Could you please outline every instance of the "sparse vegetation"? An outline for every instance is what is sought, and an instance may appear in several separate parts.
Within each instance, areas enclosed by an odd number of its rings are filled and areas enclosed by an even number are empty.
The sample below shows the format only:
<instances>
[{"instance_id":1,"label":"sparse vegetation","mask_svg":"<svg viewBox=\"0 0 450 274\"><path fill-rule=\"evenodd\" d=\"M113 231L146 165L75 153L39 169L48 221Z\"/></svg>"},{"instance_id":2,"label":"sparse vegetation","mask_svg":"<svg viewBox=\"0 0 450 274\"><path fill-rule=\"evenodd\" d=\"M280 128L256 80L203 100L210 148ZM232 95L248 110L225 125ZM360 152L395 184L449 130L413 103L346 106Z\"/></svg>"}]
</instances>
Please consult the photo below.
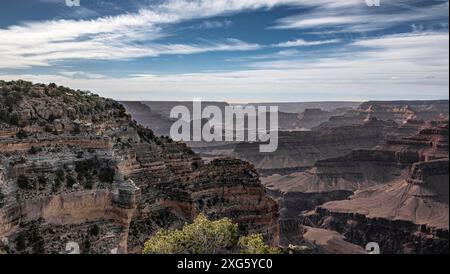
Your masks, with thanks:
<instances>
[{"instance_id":1,"label":"sparse vegetation","mask_svg":"<svg viewBox=\"0 0 450 274\"><path fill-rule=\"evenodd\" d=\"M72 131L71 130L72 135L77 135L81 133L81 130L79 126L77 125L75 126L74 127Z\"/></svg>"},{"instance_id":2,"label":"sparse vegetation","mask_svg":"<svg viewBox=\"0 0 450 274\"><path fill-rule=\"evenodd\" d=\"M0 188L0 208L4 206L5 202L5 196Z\"/></svg>"},{"instance_id":3,"label":"sparse vegetation","mask_svg":"<svg viewBox=\"0 0 450 274\"><path fill-rule=\"evenodd\" d=\"M55 174L57 179L59 179L61 181L65 180L64 179L65 172L64 169L60 168L56 170Z\"/></svg>"},{"instance_id":4,"label":"sparse vegetation","mask_svg":"<svg viewBox=\"0 0 450 274\"><path fill-rule=\"evenodd\" d=\"M17 182L18 186L20 189L29 190L34 188L34 184L33 183L27 176L23 175L19 175L17 179Z\"/></svg>"},{"instance_id":5,"label":"sparse vegetation","mask_svg":"<svg viewBox=\"0 0 450 274\"><path fill-rule=\"evenodd\" d=\"M43 187L45 187L47 183L47 178L43 175L39 175L37 180L39 185Z\"/></svg>"},{"instance_id":6,"label":"sparse vegetation","mask_svg":"<svg viewBox=\"0 0 450 274\"><path fill-rule=\"evenodd\" d=\"M16 250L20 252L21 251L23 251L26 247L26 241L24 233L19 233L16 238L15 241Z\"/></svg>"},{"instance_id":7,"label":"sparse vegetation","mask_svg":"<svg viewBox=\"0 0 450 274\"><path fill-rule=\"evenodd\" d=\"M23 139L27 138L29 134L28 133L28 132L22 129L18 131L16 135L17 138L19 139Z\"/></svg>"},{"instance_id":8,"label":"sparse vegetation","mask_svg":"<svg viewBox=\"0 0 450 274\"><path fill-rule=\"evenodd\" d=\"M32 146L29 151L30 154L36 154L41 151L43 150L41 148L37 148L34 146Z\"/></svg>"},{"instance_id":9,"label":"sparse vegetation","mask_svg":"<svg viewBox=\"0 0 450 274\"><path fill-rule=\"evenodd\" d=\"M244 236L239 239L238 246L242 254L276 254L280 253L279 249L277 248L271 247L265 244L263 238L261 234L253 234L248 236Z\"/></svg>"},{"instance_id":10,"label":"sparse vegetation","mask_svg":"<svg viewBox=\"0 0 450 274\"><path fill-rule=\"evenodd\" d=\"M100 227L96 224L95 224L91 226L89 230L89 234L92 236L98 236L100 232Z\"/></svg>"},{"instance_id":11,"label":"sparse vegetation","mask_svg":"<svg viewBox=\"0 0 450 274\"><path fill-rule=\"evenodd\" d=\"M185 225L181 230L166 230L164 229L159 231L144 244L143 254L212 254L235 253L258 254L269 254L279 253L278 249L265 245L261 235L251 235L247 237L243 237L239 238L238 233L238 226L232 223L230 219L226 218L215 221L208 220L204 214L199 214L192 224Z\"/></svg>"},{"instance_id":12,"label":"sparse vegetation","mask_svg":"<svg viewBox=\"0 0 450 274\"><path fill-rule=\"evenodd\" d=\"M58 178L56 178L53 183L52 188L52 192L55 193L60 189L61 185L61 180Z\"/></svg>"},{"instance_id":13,"label":"sparse vegetation","mask_svg":"<svg viewBox=\"0 0 450 274\"><path fill-rule=\"evenodd\" d=\"M77 177L80 182L84 182L84 187L87 189L92 189L96 179L101 182L108 183L113 183L115 175L115 170L108 161L101 160L96 157L91 158L83 160L75 163L75 170L77 173Z\"/></svg>"},{"instance_id":14,"label":"sparse vegetation","mask_svg":"<svg viewBox=\"0 0 450 274\"><path fill-rule=\"evenodd\" d=\"M75 185L77 182L76 180L72 175L68 174L66 176L66 185L68 188L72 188L74 184Z\"/></svg>"},{"instance_id":15,"label":"sparse vegetation","mask_svg":"<svg viewBox=\"0 0 450 274\"><path fill-rule=\"evenodd\" d=\"M115 174L115 170L112 168L108 166L109 167L105 167L101 168L101 169L98 176L100 181L102 182L109 183L113 183Z\"/></svg>"},{"instance_id":16,"label":"sparse vegetation","mask_svg":"<svg viewBox=\"0 0 450 274\"><path fill-rule=\"evenodd\" d=\"M84 183L84 188L87 189L92 189L94 185L94 183L91 179L87 179Z\"/></svg>"},{"instance_id":17,"label":"sparse vegetation","mask_svg":"<svg viewBox=\"0 0 450 274\"><path fill-rule=\"evenodd\" d=\"M27 224L26 228L17 235L14 241L15 245L15 249L20 253L45 254L45 244L44 239L41 235L40 229L40 225L43 220L39 219L40 220L33 221Z\"/></svg>"}]
</instances>

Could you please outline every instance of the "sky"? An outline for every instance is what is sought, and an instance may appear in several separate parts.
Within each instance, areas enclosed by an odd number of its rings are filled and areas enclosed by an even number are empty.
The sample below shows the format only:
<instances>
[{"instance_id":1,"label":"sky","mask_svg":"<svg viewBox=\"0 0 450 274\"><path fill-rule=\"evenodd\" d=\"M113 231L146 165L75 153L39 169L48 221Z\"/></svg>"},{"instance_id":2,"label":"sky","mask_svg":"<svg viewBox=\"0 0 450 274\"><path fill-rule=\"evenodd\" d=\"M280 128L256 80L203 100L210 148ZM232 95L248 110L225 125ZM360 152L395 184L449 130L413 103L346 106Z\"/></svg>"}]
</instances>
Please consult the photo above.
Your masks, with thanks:
<instances>
[{"instance_id":1,"label":"sky","mask_svg":"<svg viewBox=\"0 0 450 274\"><path fill-rule=\"evenodd\" d=\"M0 80L22 79L42 83L55 83L76 89L89 90L102 96L122 100L190 100L194 98L233 102L277 102L448 99L449 77L449 2L442 0L379 0L374 0L87 0L65 0L5 0L0 2Z\"/></svg>"}]
</instances>

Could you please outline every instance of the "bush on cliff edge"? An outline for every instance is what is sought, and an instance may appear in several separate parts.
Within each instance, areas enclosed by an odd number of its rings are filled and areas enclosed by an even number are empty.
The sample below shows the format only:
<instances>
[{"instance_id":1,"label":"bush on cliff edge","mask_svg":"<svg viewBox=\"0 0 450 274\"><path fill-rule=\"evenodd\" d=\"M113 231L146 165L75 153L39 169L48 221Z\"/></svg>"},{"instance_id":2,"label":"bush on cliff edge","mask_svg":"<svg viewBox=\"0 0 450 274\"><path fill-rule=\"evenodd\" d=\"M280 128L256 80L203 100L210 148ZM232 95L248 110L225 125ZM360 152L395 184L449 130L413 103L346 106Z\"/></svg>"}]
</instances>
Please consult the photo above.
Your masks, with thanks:
<instances>
[{"instance_id":1,"label":"bush on cliff edge","mask_svg":"<svg viewBox=\"0 0 450 274\"><path fill-rule=\"evenodd\" d=\"M256 254L272 254L279 253L279 249L265 245L262 235L258 234L240 237L238 235L238 226L232 223L230 219L225 218L215 221L208 220L204 214L199 214L192 224L185 225L182 229L176 230L168 230L164 229L159 231L144 244L143 254L216 254L233 253Z\"/></svg>"}]
</instances>

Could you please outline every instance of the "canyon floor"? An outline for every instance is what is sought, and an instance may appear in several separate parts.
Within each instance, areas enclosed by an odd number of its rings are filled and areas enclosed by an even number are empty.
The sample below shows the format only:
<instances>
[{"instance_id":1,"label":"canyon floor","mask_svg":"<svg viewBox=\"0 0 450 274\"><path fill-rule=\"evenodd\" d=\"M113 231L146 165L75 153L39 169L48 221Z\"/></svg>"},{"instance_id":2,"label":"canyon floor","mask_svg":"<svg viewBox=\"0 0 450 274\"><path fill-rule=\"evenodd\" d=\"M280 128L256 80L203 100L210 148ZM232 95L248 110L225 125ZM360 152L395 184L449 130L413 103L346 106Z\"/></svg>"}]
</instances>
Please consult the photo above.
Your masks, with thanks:
<instances>
[{"instance_id":1,"label":"canyon floor","mask_svg":"<svg viewBox=\"0 0 450 274\"><path fill-rule=\"evenodd\" d=\"M307 246L315 253L365 253L367 243L378 243L381 253L448 253L449 177L448 157L449 101L393 101L248 104L255 106L277 105L279 109L279 147L274 153L259 153L259 142L176 142L168 137L173 120L169 112L176 105L190 106L190 102L120 102L53 84L36 84L20 81L0 82L0 253L70 253L75 244L81 253L140 253L145 241L162 228L179 228L202 213L211 219L229 218L239 226L239 235L262 234L266 243L294 250ZM230 104L223 102L203 102L203 107L214 106L222 109Z\"/></svg>"},{"instance_id":2,"label":"canyon floor","mask_svg":"<svg viewBox=\"0 0 450 274\"><path fill-rule=\"evenodd\" d=\"M361 253L369 242L377 242L382 253L448 253L448 134L449 102L445 100L432 101L377 101L361 102L283 103L247 104L254 106L265 106L274 105L279 107L280 126L278 151L271 153L260 153L258 142L195 142L188 144L206 161L228 157L233 157L248 161L255 166L267 191L279 204L280 245L286 246L309 242L319 247L323 253ZM149 127L153 125L160 129L169 123L169 111L178 102L122 102L126 108L139 123ZM223 108L229 104L210 101L211 105ZM170 129L166 127L159 133L166 134ZM203 107L210 105L204 102Z\"/></svg>"}]
</instances>

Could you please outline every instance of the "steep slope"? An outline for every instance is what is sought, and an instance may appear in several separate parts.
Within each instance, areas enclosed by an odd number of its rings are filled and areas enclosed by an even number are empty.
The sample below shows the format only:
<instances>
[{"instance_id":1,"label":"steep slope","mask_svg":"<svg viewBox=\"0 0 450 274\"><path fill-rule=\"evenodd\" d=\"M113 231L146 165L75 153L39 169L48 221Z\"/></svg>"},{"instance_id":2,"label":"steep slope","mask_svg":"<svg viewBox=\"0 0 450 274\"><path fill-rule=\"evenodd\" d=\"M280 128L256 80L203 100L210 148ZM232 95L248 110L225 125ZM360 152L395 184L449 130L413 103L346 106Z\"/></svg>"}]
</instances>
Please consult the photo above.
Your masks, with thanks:
<instances>
[{"instance_id":1,"label":"steep slope","mask_svg":"<svg viewBox=\"0 0 450 274\"><path fill-rule=\"evenodd\" d=\"M370 119L361 125L346 126L328 129L304 132L279 132L279 143L277 151L272 153L259 153L259 143L238 143L235 149L235 153L241 158L253 162L257 168L262 170L267 169L308 168L314 166L315 162L319 160L341 156L346 154L353 149L364 148L370 148L379 144L384 138L386 133L397 127L395 124L374 119Z\"/></svg>"},{"instance_id":2,"label":"steep slope","mask_svg":"<svg viewBox=\"0 0 450 274\"><path fill-rule=\"evenodd\" d=\"M143 242L160 227L179 227L201 211L211 218L229 217L240 225L240 233L262 233L268 242L276 244L278 240L278 207L276 202L267 196L252 165L243 161L230 159L217 160L206 164L183 143L176 143L169 139L155 136L151 130L144 128L133 122L123 106L113 100L105 99L89 93L72 90L52 84L48 86L21 81L11 82L0 82L0 167L0 236L3 240L3 249L11 253L67 253L75 242L80 248L82 253L115 253L140 252Z\"/></svg>"},{"instance_id":3,"label":"steep slope","mask_svg":"<svg viewBox=\"0 0 450 274\"><path fill-rule=\"evenodd\" d=\"M361 189L348 199L329 202L317 207L315 211L303 215L303 221L308 225L313 224L322 228L330 229L341 233L351 242L362 245L370 241L378 242L383 252L390 253L448 253L448 203L449 199L448 132L448 122L430 122L427 128L423 128L415 135L393 139L374 149L374 153L381 153L387 156L391 154L395 156L393 160L384 162L388 166L402 168L402 172L395 176L389 176L385 177L386 173L378 172L384 176L378 178L373 177L373 187ZM377 164L371 163L365 170L371 171ZM342 172L339 176L343 178ZM351 159L346 160L351 163Z\"/></svg>"}]
</instances>

